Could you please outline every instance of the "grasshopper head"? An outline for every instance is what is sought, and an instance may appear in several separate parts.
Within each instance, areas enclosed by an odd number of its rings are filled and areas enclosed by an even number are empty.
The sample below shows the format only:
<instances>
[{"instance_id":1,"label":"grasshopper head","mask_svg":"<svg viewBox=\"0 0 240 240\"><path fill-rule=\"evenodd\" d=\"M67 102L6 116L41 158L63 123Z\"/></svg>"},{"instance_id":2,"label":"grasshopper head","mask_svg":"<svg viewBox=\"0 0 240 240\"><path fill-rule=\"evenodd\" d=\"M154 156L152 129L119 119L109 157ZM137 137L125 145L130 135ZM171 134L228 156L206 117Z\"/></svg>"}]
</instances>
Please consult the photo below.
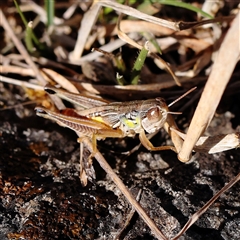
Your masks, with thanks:
<instances>
[{"instance_id":1,"label":"grasshopper head","mask_svg":"<svg viewBox=\"0 0 240 240\"><path fill-rule=\"evenodd\" d=\"M167 115L169 112L168 106L167 105L164 100L165 99L159 98L155 98L157 99L148 100L145 102L144 103L141 110L141 124L145 131L149 133L153 133L160 129L163 126L167 119Z\"/></svg>"}]
</instances>

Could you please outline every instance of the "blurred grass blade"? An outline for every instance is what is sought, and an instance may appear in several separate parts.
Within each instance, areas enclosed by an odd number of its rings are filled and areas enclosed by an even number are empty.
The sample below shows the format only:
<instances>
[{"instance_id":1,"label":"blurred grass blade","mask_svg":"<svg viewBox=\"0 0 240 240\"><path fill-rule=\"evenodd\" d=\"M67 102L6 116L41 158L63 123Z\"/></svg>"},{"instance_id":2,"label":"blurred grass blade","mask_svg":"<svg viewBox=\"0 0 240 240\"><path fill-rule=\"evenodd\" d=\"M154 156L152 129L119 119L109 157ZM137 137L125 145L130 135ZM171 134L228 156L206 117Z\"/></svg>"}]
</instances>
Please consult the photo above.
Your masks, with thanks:
<instances>
[{"instance_id":1,"label":"blurred grass blade","mask_svg":"<svg viewBox=\"0 0 240 240\"><path fill-rule=\"evenodd\" d=\"M31 23L30 21L30 26L28 23L20 8L19 7L19 6L16 0L14 0L14 3L19 14L26 28L26 33L25 38L26 44L28 51L32 53L34 48L33 47L32 39L36 45L40 47L41 45L41 44L37 38L32 30Z\"/></svg>"},{"instance_id":2,"label":"blurred grass blade","mask_svg":"<svg viewBox=\"0 0 240 240\"><path fill-rule=\"evenodd\" d=\"M27 28L28 23L23 14L16 0L14 0L14 3L19 14L26 28Z\"/></svg>"},{"instance_id":3,"label":"blurred grass blade","mask_svg":"<svg viewBox=\"0 0 240 240\"><path fill-rule=\"evenodd\" d=\"M140 1L137 2L140 4L137 6L137 10L139 10L139 11L152 16L160 11L159 7L157 5L157 8L154 4L153 6L153 1L151 0L146 0L142 1L142 3L139 3Z\"/></svg>"},{"instance_id":4,"label":"blurred grass blade","mask_svg":"<svg viewBox=\"0 0 240 240\"><path fill-rule=\"evenodd\" d=\"M154 46L159 54L162 55L162 51L154 35L148 32L143 32L143 35L147 40L148 41Z\"/></svg>"},{"instance_id":5,"label":"blurred grass blade","mask_svg":"<svg viewBox=\"0 0 240 240\"><path fill-rule=\"evenodd\" d=\"M182 2L175 0L158 0L157 2L165 5L169 5L183 8L190 10L199 14L203 16L204 17L208 17L206 18L214 19L212 18L214 17L209 14L196 7L195 7L190 4L183 2Z\"/></svg>"},{"instance_id":6,"label":"blurred grass blade","mask_svg":"<svg viewBox=\"0 0 240 240\"><path fill-rule=\"evenodd\" d=\"M116 76L116 78L117 84L122 86L127 85L127 83L123 75L120 75L117 71Z\"/></svg>"},{"instance_id":7,"label":"blurred grass blade","mask_svg":"<svg viewBox=\"0 0 240 240\"><path fill-rule=\"evenodd\" d=\"M32 21L30 21L27 25L27 26L24 38L26 45L27 48L30 53L34 53L35 49L35 48L32 41Z\"/></svg>"},{"instance_id":8,"label":"blurred grass blade","mask_svg":"<svg viewBox=\"0 0 240 240\"><path fill-rule=\"evenodd\" d=\"M54 0L44 0L45 7L47 15L47 26L49 27L53 25L54 20L55 8L54 10L55 2Z\"/></svg>"},{"instance_id":9,"label":"blurred grass blade","mask_svg":"<svg viewBox=\"0 0 240 240\"><path fill-rule=\"evenodd\" d=\"M117 69L116 80L119 86L120 85L127 85L127 81L125 80L124 76L119 74L119 73L123 74L125 73L127 68L126 67L124 60L123 60L121 52L119 53L121 54L116 55L114 59L113 60L114 65Z\"/></svg>"}]
</instances>

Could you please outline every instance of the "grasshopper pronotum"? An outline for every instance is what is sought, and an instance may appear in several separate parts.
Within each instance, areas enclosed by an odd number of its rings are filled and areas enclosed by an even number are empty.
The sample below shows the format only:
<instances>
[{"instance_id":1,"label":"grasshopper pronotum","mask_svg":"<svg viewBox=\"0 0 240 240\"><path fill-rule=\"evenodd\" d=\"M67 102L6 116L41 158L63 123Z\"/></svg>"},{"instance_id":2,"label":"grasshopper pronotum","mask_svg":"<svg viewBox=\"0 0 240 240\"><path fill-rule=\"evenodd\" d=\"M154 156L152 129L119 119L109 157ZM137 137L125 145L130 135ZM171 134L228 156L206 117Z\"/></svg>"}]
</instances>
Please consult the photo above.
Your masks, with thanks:
<instances>
[{"instance_id":1,"label":"grasshopper pronotum","mask_svg":"<svg viewBox=\"0 0 240 240\"><path fill-rule=\"evenodd\" d=\"M47 85L44 90L50 94L55 94L62 98L71 102L81 107L81 110L65 110L59 113L51 111L47 109L39 107L36 107L37 115L49 119L56 121L60 125L71 129L77 132L80 137L79 141L81 142L81 138L88 137L92 139L93 149L91 156L94 156L97 144L96 141L104 139L108 137L117 138L121 138L127 136L131 137L139 133L139 138L144 147L151 151L170 150L176 151L175 146L162 146L154 147L147 137L145 132L150 133L154 133L162 127L167 120L167 114L179 114L179 112L173 112L169 111L169 107L182 98L194 90L194 88L185 93L171 104L167 105L163 98L158 98L146 100L140 100L125 102L114 102L110 103L104 100L83 95L70 93Z\"/></svg>"}]
</instances>

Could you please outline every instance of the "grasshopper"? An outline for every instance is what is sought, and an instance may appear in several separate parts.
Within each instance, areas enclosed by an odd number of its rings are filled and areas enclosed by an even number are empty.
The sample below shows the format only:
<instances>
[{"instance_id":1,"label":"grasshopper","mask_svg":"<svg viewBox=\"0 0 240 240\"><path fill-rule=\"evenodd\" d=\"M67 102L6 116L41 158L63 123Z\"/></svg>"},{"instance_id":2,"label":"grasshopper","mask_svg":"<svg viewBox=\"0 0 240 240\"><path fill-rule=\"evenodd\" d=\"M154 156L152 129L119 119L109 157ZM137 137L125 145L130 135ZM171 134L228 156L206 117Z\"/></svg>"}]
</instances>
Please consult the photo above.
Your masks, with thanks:
<instances>
[{"instance_id":1,"label":"grasshopper","mask_svg":"<svg viewBox=\"0 0 240 240\"><path fill-rule=\"evenodd\" d=\"M164 99L159 97L154 99L123 102L109 102L102 99L90 97L86 95L70 93L66 91L49 86L47 86L43 89L49 94L55 94L61 98L66 100L80 107L78 110L66 109L59 113L40 107L35 108L37 115L55 121L60 125L71 129L78 133L80 143L84 137L92 138L93 153L91 153L90 158L93 156L97 148L97 140L102 140L109 137L114 138L132 137L139 134L140 141L145 148L152 151L169 150L176 151L175 146L162 146L154 147L146 135L146 133L151 134L156 132L161 128L162 128L167 119L168 114L180 114L182 113L169 111L169 107L195 89L196 88L191 89L172 103L167 105Z\"/></svg>"}]
</instances>

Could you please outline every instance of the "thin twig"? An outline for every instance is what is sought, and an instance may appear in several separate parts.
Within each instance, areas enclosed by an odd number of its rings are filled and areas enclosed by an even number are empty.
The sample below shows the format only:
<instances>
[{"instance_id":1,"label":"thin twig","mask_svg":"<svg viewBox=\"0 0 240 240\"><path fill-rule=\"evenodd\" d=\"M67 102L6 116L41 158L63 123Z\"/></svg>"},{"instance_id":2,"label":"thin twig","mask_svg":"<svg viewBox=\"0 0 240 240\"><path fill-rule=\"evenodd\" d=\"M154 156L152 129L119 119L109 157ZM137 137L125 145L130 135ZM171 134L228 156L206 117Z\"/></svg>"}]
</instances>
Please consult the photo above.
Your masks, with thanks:
<instances>
[{"instance_id":1,"label":"thin twig","mask_svg":"<svg viewBox=\"0 0 240 240\"><path fill-rule=\"evenodd\" d=\"M130 223L131 219L132 219L134 214L136 211L134 207L132 207L131 210L128 215L126 221L125 219L124 225L120 231L118 233L114 240L119 240L119 239L123 233L124 231ZM141 193L142 193L142 189L140 189L137 195L136 200L137 201L141 200L140 199Z\"/></svg>"},{"instance_id":2,"label":"thin twig","mask_svg":"<svg viewBox=\"0 0 240 240\"><path fill-rule=\"evenodd\" d=\"M150 218L142 207L136 200L128 189L117 175L110 166L99 151L97 149L94 155L95 159L97 160L100 165L105 171L116 185L118 187L129 202L135 209L141 217L149 227L155 236L159 239L167 240L167 239L164 235L158 228L152 219ZM83 142L90 152L93 152L93 149L92 144L89 139L90 138L84 138Z\"/></svg>"},{"instance_id":3,"label":"thin twig","mask_svg":"<svg viewBox=\"0 0 240 240\"><path fill-rule=\"evenodd\" d=\"M192 216L181 230L172 240L175 240L179 238L182 234L186 232L189 227L194 224L205 211L218 199L220 195L227 191L229 189L236 183L240 180L240 173L235 177L227 184L216 194L199 210L194 214Z\"/></svg>"}]
</instances>

